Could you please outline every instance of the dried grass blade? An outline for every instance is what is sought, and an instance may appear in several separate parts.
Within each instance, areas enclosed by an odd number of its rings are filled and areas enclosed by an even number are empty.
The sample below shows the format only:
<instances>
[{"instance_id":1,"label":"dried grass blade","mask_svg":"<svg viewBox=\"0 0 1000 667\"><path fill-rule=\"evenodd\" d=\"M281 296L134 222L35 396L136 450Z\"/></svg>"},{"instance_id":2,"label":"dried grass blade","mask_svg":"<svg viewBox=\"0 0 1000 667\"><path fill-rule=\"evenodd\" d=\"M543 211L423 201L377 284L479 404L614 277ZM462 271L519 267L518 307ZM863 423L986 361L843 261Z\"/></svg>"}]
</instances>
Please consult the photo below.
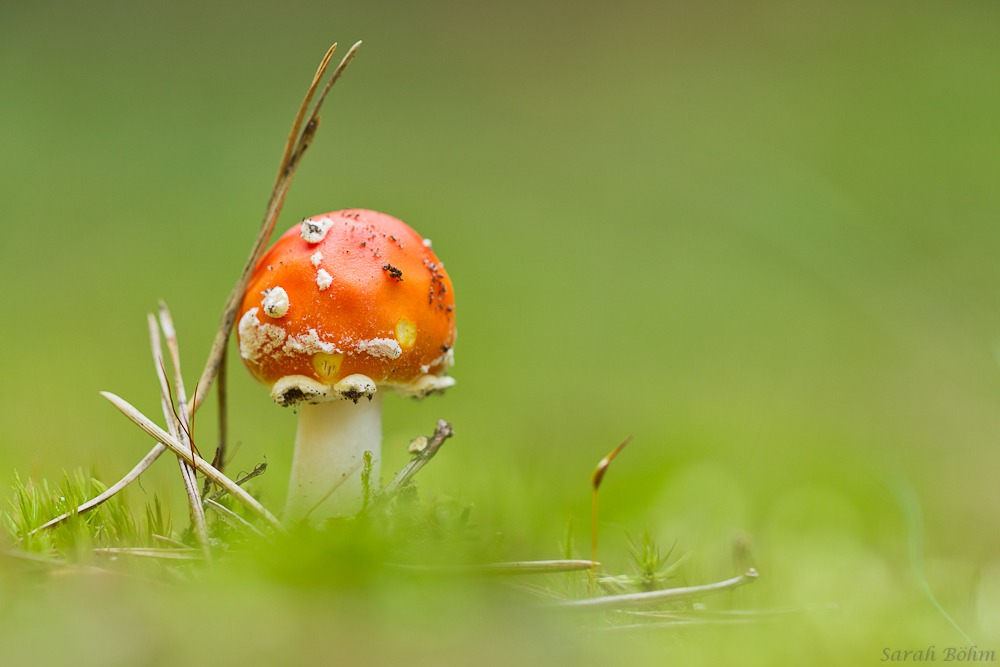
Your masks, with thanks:
<instances>
[{"instance_id":1,"label":"dried grass blade","mask_svg":"<svg viewBox=\"0 0 1000 667\"><path fill-rule=\"evenodd\" d=\"M174 365L176 388L179 406L174 410L165 371L160 338L156 318L151 314L147 315L151 346L161 390L161 405L170 433L194 451L190 439L190 431L182 421L187 418L185 410L186 396L180 370L179 348L173 323L165 304L160 302L160 325L163 329ZM197 487L197 480L193 470L186 462L179 458L178 463L188 499L192 519L198 540L206 559L211 559L206 520Z\"/></svg>"},{"instance_id":2,"label":"dried grass blade","mask_svg":"<svg viewBox=\"0 0 1000 667\"><path fill-rule=\"evenodd\" d=\"M332 58L337 47L337 42L328 49L315 74L294 120L282 155L272 193L276 192L289 164L298 139L303 121L315 92Z\"/></svg>"},{"instance_id":3,"label":"dried grass blade","mask_svg":"<svg viewBox=\"0 0 1000 667\"><path fill-rule=\"evenodd\" d=\"M73 516L85 513L99 506L114 496L139 477L154 462L168 449L163 444L157 444L128 474L101 494L77 507L74 511L68 512L53 519L27 534L32 535L38 532L52 528L63 523Z\"/></svg>"},{"instance_id":4,"label":"dried grass blade","mask_svg":"<svg viewBox=\"0 0 1000 667\"><path fill-rule=\"evenodd\" d=\"M188 548L187 545L171 538L156 534L152 534L152 537L155 539L178 548Z\"/></svg>"},{"instance_id":5,"label":"dried grass blade","mask_svg":"<svg viewBox=\"0 0 1000 667\"><path fill-rule=\"evenodd\" d=\"M596 565L588 560L549 560L547 561L516 561L464 566L406 565L396 566L402 569L422 573L452 575L485 576L516 576L534 574L547 574L586 570Z\"/></svg>"},{"instance_id":6,"label":"dried grass blade","mask_svg":"<svg viewBox=\"0 0 1000 667\"><path fill-rule=\"evenodd\" d=\"M320 120L319 113L327 95L341 76L343 72L353 59L362 42L358 41L350 49L336 69L319 97L302 134L290 159L288 169L295 170L301 158L314 136Z\"/></svg>"},{"instance_id":7,"label":"dried grass blade","mask_svg":"<svg viewBox=\"0 0 1000 667\"><path fill-rule=\"evenodd\" d=\"M179 560L201 560L202 556L197 554L199 550L191 549L187 550L173 549L137 548L112 548L97 548L93 549L94 553L116 555L125 555L149 558Z\"/></svg>"},{"instance_id":8,"label":"dried grass blade","mask_svg":"<svg viewBox=\"0 0 1000 667\"><path fill-rule=\"evenodd\" d=\"M167 447L190 463L263 519L276 530L281 533L287 533L286 529L267 509L229 478L200 457L194 455L176 439L159 427L125 400L109 392L100 392L107 399L127 417L149 435Z\"/></svg>"},{"instance_id":9,"label":"dried grass blade","mask_svg":"<svg viewBox=\"0 0 1000 667\"><path fill-rule=\"evenodd\" d=\"M217 457L219 463L218 468L224 472L227 451L228 437L228 389L227 385L228 355L228 346L223 348L217 375L218 426L218 434Z\"/></svg>"},{"instance_id":10,"label":"dried grass blade","mask_svg":"<svg viewBox=\"0 0 1000 667\"><path fill-rule=\"evenodd\" d=\"M758 573L751 567L746 573L725 581L699 586L686 587L639 593L592 598L571 601L554 605L561 608L596 611L615 610L649 606L698 597L738 587L752 582L758 577Z\"/></svg>"}]
</instances>

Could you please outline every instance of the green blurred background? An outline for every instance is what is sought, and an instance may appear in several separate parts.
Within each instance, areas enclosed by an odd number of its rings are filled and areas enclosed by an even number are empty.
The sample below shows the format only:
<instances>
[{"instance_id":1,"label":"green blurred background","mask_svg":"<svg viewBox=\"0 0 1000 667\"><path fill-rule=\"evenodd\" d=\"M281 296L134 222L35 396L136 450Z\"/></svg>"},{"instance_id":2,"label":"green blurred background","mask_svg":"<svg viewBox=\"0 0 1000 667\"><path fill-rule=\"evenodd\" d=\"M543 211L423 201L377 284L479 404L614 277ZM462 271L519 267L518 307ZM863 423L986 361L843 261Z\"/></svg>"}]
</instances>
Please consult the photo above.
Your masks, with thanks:
<instances>
[{"instance_id":1,"label":"green blurred background","mask_svg":"<svg viewBox=\"0 0 1000 667\"><path fill-rule=\"evenodd\" d=\"M845 610L784 625L641 635L619 643L571 635L550 647L545 623L508 626L504 613L459 639L394 640L362 656L432 660L444 645L455 662L508 664L565 650L596 659L814 664L879 661L883 649L965 644L912 583L902 514L885 482L897 469L913 484L925 510L927 576L945 607L981 647L1000 651L1000 450L1000 225L1000 8L988 2L426 3L2 2L0 13L0 490L8 494L14 470L39 478L95 463L107 480L125 473L152 445L96 393L113 390L153 417L160 410L144 317L163 297L174 312L189 384L197 380L226 297L259 224L291 119L320 57L331 41L365 43L324 109L322 128L292 186L278 232L307 216L352 206L395 214L433 241L457 292L457 387L442 398L386 401L385 475L402 467L407 441L445 417L459 434L421 476L421 491L472 503L484 535L502 534L502 558L554 558L569 520L582 551L589 538L589 474L597 460L627 435L635 438L608 475L603 490L602 560L613 571L628 570L624 539L648 526L663 543L690 554L681 583L702 583L732 576L734 543L748 544L762 579L746 592L755 606L844 604ZM71 637L102 636L95 619L149 626L150 639L120 664L153 664L186 629L157 615L148 598L129 588L66 604L53 591L7 595L1 648L16 653L44 617ZM259 487L266 505L281 507L296 416L278 408L235 362L230 368L232 440L242 443L234 469L271 464ZM339 602L272 584L216 583L218 595L242 595L237 637L265 615L276 647L304 632L284 606L303 596L336 619ZM145 492L166 494L183 517L183 495L174 466L160 463L142 479ZM214 439L214 406L200 412L199 438ZM78 612L98 604L89 628L81 629ZM390 622L387 602L367 629Z\"/></svg>"}]
</instances>

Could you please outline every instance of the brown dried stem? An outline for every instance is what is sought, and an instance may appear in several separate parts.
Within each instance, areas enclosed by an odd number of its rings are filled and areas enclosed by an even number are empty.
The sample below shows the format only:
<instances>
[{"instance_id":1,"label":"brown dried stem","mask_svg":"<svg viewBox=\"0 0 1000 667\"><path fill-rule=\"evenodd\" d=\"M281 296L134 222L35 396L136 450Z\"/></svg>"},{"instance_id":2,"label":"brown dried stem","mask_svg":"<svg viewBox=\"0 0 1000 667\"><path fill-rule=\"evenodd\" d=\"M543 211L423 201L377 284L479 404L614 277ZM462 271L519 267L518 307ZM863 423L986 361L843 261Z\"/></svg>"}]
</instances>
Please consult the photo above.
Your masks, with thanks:
<instances>
[{"instance_id":1,"label":"brown dried stem","mask_svg":"<svg viewBox=\"0 0 1000 667\"><path fill-rule=\"evenodd\" d=\"M287 533L281 522L255 499L229 478L199 456L194 454L174 437L164 431L125 400L109 392L100 392L106 398L127 417L148 434L171 450L224 489L280 533Z\"/></svg>"},{"instance_id":2,"label":"brown dried stem","mask_svg":"<svg viewBox=\"0 0 1000 667\"><path fill-rule=\"evenodd\" d=\"M287 141L271 195L262 224L247 261L236 284L226 302L210 354L199 382L196 393L188 407L189 414L193 414L202 403L218 373L223 353L235 322L236 314L253 271L266 248L281 210L286 194L298 165L313 139L318 128L320 119L318 113L326 96L353 58L361 42L357 42L348 52L335 71L319 98L304 128L302 122L316 89L328 66L336 44L327 52L316 73L297 114Z\"/></svg>"},{"instance_id":3,"label":"brown dried stem","mask_svg":"<svg viewBox=\"0 0 1000 667\"><path fill-rule=\"evenodd\" d=\"M224 346L222 350L217 377L218 424L218 441L216 457L220 471L224 471L227 452L228 430L228 402L227 379L228 353L228 346Z\"/></svg>"},{"instance_id":4,"label":"brown dried stem","mask_svg":"<svg viewBox=\"0 0 1000 667\"><path fill-rule=\"evenodd\" d=\"M180 369L179 349L172 320L165 304L160 302L160 325L163 329L174 365L176 389L178 397L178 406L174 409L166 376L160 338L156 320L152 314L147 315L151 346L161 391L161 406L170 434L193 450L190 434L190 427L182 422L186 417L186 395ZM211 559L208 537L207 523L201 503L194 471L184 460L177 458L189 503L191 517L199 543L206 559Z\"/></svg>"}]
</instances>

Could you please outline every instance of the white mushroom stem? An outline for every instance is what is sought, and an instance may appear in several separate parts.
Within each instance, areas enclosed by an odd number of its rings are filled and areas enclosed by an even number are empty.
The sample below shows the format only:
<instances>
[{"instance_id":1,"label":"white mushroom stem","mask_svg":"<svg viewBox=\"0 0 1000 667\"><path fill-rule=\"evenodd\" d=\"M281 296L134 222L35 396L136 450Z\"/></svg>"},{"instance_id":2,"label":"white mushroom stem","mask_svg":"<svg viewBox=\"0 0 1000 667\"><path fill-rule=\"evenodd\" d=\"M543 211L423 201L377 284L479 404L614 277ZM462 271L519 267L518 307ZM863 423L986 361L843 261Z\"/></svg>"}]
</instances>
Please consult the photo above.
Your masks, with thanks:
<instances>
[{"instance_id":1,"label":"white mushroom stem","mask_svg":"<svg viewBox=\"0 0 1000 667\"><path fill-rule=\"evenodd\" d=\"M289 521L308 519L309 523L315 524L332 517L356 515L362 508L363 500L362 481L363 459L365 451L372 451L373 467L371 479L373 491L379 489L382 432L381 427L382 398L378 392L370 398L363 396L357 401L341 400L299 405L299 418L288 494L284 518Z\"/></svg>"}]
</instances>

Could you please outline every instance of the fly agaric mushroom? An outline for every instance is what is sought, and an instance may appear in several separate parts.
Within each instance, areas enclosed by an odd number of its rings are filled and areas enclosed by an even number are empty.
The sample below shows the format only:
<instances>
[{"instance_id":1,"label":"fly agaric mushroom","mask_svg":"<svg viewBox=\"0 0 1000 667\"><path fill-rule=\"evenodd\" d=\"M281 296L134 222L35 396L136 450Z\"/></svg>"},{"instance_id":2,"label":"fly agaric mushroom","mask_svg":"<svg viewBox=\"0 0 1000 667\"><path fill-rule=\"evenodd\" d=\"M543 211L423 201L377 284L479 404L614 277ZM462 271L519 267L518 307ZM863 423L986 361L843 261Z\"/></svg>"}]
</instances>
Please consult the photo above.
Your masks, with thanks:
<instances>
[{"instance_id":1,"label":"fly agaric mushroom","mask_svg":"<svg viewBox=\"0 0 1000 667\"><path fill-rule=\"evenodd\" d=\"M353 208L308 218L285 233L259 261L239 309L238 339L241 357L252 375L271 388L271 399L283 406L298 406L299 418L285 518L314 521L356 513L362 506L361 468L364 452L373 452L373 478L378 480L381 443L381 395L385 389L418 399L453 386L454 380L445 374L454 362L453 347L456 335L452 283L429 243L402 221L378 212Z\"/></svg>"}]
</instances>

